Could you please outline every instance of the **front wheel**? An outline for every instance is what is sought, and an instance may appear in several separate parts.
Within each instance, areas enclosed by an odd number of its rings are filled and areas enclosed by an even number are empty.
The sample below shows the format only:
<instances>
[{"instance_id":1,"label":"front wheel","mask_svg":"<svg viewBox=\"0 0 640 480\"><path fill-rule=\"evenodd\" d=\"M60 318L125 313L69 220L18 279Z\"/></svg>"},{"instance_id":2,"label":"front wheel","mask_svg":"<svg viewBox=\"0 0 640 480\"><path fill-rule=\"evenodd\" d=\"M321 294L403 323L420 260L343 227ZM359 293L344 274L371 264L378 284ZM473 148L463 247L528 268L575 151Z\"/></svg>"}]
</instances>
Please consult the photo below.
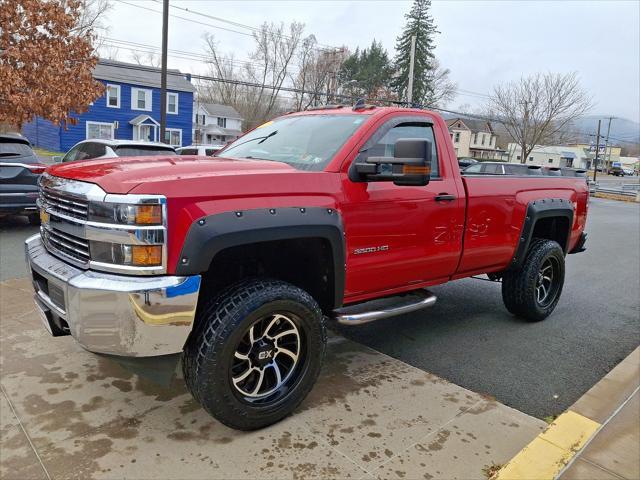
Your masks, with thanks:
<instances>
[{"instance_id":1,"label":"front wheel","mask_svg":"<svg viewBox=\"0 0 640 480\"><path fill-rule=\"evenodd\" d=\"M281 281L260 279L240 282L200 306L196 319L196 327L188 341L183 354L183 367L186 384L196 400L213 416L227 426L242 430L253 430L273 424L290 414L302 401L312 388L320 372L326 344L326 333L320 308L309 294L297 287Z\"/></svg>"},{"instance_id":2,"label":"front wheel","mask_svg":"<svg viewBox=\"0 0 640 480\"><path fill-rule=\"evenodd\" d=\"M546 239L533 239L525 260L520 269L505 272L502 282L502 295L505 306L513 314L530 321L541 321L551 314L557 305L563 288L565 272L564 253L558 242Z\"/></svg>"}]
</instances>

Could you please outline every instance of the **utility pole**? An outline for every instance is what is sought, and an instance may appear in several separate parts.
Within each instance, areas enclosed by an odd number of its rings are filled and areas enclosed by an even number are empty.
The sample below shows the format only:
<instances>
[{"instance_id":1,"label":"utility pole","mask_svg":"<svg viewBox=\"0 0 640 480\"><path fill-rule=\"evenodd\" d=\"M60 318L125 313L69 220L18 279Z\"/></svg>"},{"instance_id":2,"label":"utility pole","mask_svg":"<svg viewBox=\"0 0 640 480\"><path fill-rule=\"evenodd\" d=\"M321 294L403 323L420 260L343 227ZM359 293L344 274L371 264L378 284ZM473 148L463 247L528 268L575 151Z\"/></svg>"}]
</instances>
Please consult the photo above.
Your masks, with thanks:
<instances>
[{"instance_id":1,"label":"utility pole","mask_svg":"<svg viewBox=\"0 0 640 480\"><path fill-rule=\"evenodd\" d=\"M599 151L599 144L600 134L601 124L601 120L599 120L598 123L596 145L594 164L594 168L593 179L594 183L596 180L598 163Z\"/></svg>"},{"instance_id":2,"label":"utility pole","mask_svg":"<svg viewBox=\"0 0 640 480\"><path fill-rule=\"evenodd\" d=\"M169 0L163 0L163 14L162 37L162 50L161 81L160 104L160 142L165 143L169 143L166 138L167 106L167 61L168 39L168 27L169 5Z\"/></svg>"},{"instance_id":3,"label":"utility pole","mask_svg":"<svg viewBox=\"0 0 640 480\"><path fill-rule=\"evenodd\" d=\"M614 117L609 117L609 119L606 137L605 142L605 149L604 153L605 157L604 164L605 162L605 168L608 168L610 165L610 160L611 152L607 153L611 123Z\"/></svg>"},{"instance_id":4,"label":"utility pole","mask_svg":"<svg viewBox=\"0 0 640 480\"><path fill-rule=\"evenodd\" d=\"M408 85L407 92L407 101L410 107L411 106L412 100L413 87L414 75L415 51L416 45L416 37L414 34L411 38L410 60L409 71Z\"/></svg>"}]
</instances>

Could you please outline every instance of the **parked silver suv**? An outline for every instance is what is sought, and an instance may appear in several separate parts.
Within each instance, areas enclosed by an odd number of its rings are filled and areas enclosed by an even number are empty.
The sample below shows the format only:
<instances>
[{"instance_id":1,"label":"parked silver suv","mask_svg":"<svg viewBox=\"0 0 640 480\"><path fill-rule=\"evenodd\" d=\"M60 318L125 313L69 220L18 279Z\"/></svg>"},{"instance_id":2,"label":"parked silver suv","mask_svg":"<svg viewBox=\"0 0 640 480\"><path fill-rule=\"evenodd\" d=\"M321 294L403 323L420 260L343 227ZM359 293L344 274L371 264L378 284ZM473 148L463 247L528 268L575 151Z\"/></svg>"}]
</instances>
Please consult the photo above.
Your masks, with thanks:
<instances>
[{"instance_id":1,"label":"parked silver suv","mask_svg":"<svg viewBox=\"0 0 640 480\"><path fill-rule=\"evenodd\" d=\"M92 139L79 142L67 152L61 160L63 162L104 158L139 156L172 155L176 155L176 151L174 147L161 143L139 141L125 140L113 140Z\"/></svg>"}]
</instances>

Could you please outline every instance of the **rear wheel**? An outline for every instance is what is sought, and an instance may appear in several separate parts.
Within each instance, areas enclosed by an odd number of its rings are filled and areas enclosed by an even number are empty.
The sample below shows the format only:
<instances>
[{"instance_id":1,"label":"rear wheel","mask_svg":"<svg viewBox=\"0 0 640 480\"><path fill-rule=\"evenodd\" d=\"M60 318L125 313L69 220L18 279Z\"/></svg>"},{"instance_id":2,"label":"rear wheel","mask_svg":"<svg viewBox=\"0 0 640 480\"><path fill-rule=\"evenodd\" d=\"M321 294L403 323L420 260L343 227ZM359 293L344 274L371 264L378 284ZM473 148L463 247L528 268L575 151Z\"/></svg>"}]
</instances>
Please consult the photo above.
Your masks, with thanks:
<instances>
[{"instance_id":1,"label":"rear wheel","mask_svg":"<svg viewBox=\"0 0 640 480\"><path fill-rule=\"evenodd\" d=\"M530 321L539 321L544 319L552 313L558 303L563 287L565 271L563 250L557 242L546 239L533 239L526 258L520 269L505 272L502 282L502 295L505 306L513 314Z\"/></svg>"},{"instance_id":2,"label":"rear wheel","mask_svg":"<svg viewBox=\"0 0 640 480\"><path fill-rule=\"evenodd\" d=\"M291 413L310 391L318 376L324 355L326 335L322 314L315 300L306 292L290 284L274 280L248 280L231 287L202 306L196 318L196 327L185 347L183 358L183 367L186 384L196 400L212 415L226 425L240 430L253 430L273 424Z\"/></svg>"}]
</instances>

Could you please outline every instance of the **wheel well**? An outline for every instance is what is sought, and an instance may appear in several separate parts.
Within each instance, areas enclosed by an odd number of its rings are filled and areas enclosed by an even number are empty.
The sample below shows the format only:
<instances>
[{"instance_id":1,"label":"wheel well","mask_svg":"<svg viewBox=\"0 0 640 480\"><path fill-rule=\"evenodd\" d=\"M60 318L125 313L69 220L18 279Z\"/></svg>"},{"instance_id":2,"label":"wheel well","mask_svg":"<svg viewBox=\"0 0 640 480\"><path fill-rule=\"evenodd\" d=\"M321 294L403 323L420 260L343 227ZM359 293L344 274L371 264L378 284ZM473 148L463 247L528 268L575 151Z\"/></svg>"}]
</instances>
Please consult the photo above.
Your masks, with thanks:
<instances>
[{"instance_id":1,"label":"wheel well","mask_svg":"<svg viewBox=\"0 0 640 480\"><path fill-rule=\"evenodd\" d=\"M556 241L561 247L566 255L567 243L570 227L569 218L564 216L558 216L556 217L548 217L539 219L535 224L531 239L532 238L542 238Z\"/></svg>"},{"instance_id":2,"label":"wheel well","mask_svg":"<svg viewBox=\"0 0 640 480\"><path fill-rule=\"evenodd\" d=\"M268 277L288 282L308 292L318 303L323 311L327 313L333 310L335 298L335 281L333 255L330 242L322 238L297 238L253 243L226 248L215 255L207 271L203 274L200 298L208 298L230 285L248 277Z\"/></svg>"}]
</instances>

